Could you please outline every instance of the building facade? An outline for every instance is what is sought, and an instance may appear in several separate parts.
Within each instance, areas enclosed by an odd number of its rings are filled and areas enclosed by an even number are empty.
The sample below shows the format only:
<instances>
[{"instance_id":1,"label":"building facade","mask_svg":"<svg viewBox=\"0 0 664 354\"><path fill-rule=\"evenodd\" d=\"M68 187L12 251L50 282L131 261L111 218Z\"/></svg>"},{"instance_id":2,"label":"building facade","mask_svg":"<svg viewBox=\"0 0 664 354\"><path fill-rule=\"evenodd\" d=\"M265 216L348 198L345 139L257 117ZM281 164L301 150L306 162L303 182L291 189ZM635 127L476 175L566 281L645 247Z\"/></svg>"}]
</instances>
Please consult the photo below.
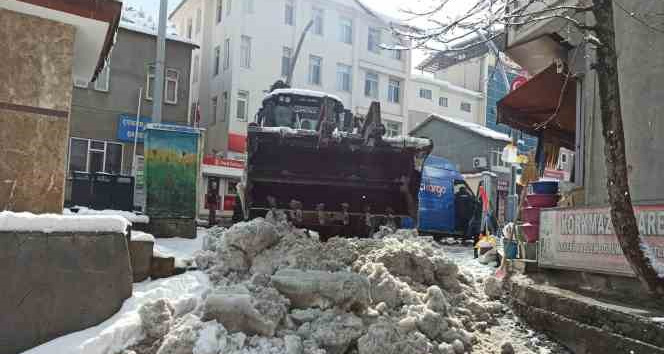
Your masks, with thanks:
<instances>
[{"instance_id":1,"label":"building facade","mask_svg":"<svg viewBox=\"0 0 664 354\"><path fill-rule=\"evenodd\" d=\"M390 20L365 7L361 2L352 0L319 1L315 0L251 0L243 1L221 0L186 0L170 14L170 19L184 36L200 44L200 49L192 53L191 112L200 112L200 125L206 129L205 150L206 160L214 165L204 163L202 185L208 185L211 177L218 178L220 189L233 198L234 186L241 175L241 171L227 170L227 166L240 166L244 157L246 127L253 119L271 85L276 81L285 79L294 58L296 48L302 32L309 22L313 21L294 68L291 86L334 94L342 99L345 107L358 114L366 114L372 101L380 101L382 117L390 135L403 135L408 125L408 96L404 93L409 84L411 61L409 52L383 49L381 44L399 44L398 38L392 38Z\"/></svg>"},{"instance_id":2,"label":"building facade","mask_svg":"<svg viewBox=\"0 0 664 354\"><path fill-rule=\"evenodd\" d=\"M432 114L434 114L445 117L449 117L473 123L482 124L484 119L482 106L484 102L482 92L470 90L443 80L421 75L413 74L407 92L409 96L409 110L408 131L412 131L417 125L423 122Z\"/></svg>"},{"instance_id":3,"label":"building facade","mask_svg":"<svg viewBox=\"0 0 664 354\"><path fill-rule=\"evenodd\" d=\"M156 49L156 34L142 27L121 23L117 36L116 43L103 70L95 82L75 81L73 90L67 166L68 176L76 172L100 172L117 175L134 175L134 154L140 160L143 155L143 125L151 122L154 85L154 60ZM169 35L166 46L165 81L163 116L163 123L188 125L190 68L191 52L196 46L191 42ZM136 137L137 116L141 116Z\"/></svg>"}]
</instances>

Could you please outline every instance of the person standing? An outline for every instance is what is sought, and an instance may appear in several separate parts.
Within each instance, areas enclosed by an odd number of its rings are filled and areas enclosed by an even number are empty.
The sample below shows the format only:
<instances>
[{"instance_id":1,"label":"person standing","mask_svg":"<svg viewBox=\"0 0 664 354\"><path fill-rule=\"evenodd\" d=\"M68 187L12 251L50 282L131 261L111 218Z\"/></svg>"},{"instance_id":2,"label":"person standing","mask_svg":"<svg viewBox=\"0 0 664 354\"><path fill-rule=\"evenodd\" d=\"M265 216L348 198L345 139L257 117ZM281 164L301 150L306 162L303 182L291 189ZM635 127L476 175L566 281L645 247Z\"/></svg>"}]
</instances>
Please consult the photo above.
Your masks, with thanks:
<instances>
[{"instance_id":1,"label":"person standing","mask_svg":"<svg viewBox=\"0 0 664 354\"><path fill-rule=\"evenodd\" d=\"M220 206L220 200L218 182L214 180L211 180L208 186L208 191L206 195L206 207L209 211L208 224L209 227L216 225L216 210L218 210Z\"/></svg>"}]
</instances>

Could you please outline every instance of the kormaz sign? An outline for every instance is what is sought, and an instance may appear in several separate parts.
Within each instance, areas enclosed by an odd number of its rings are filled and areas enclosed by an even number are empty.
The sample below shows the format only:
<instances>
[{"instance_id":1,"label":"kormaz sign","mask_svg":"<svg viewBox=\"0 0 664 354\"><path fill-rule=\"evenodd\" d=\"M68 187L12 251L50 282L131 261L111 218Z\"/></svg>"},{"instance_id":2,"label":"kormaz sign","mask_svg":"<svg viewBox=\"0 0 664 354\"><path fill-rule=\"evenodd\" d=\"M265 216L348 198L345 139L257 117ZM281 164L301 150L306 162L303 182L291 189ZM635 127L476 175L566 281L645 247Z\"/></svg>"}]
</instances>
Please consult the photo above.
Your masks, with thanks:
<instances>
[{"instance_id":1,"label":"kormaz sign","mask_svg":"<svg viewBox=\"0 0 664 354\"><path fill-rule=\"evenodd\" d=\"M558 268L595 272L626 276L635 276L623 253L613 228L608 207L602 208L571 208L542 210L540 220L540 232L538 262L541 267ZM641 239L648 256L659 264L664 264L664 205L656 206L636 206L635 211Z\"/></svg>"},{"instance_id":2,"label":"kormaz sign","mask_svg":"<svg viewBox=\"0 0 664 354\"><path fill-rule=\"evenodd\" d=\"M138 131L138 137L137 142L143 144L144 138L145 125L151 122L151 118L147 117L140 117L138 124L138 130L136 128L137 120L135 115L122 114L118 117L117 134L118 141L133 142Z\"/></svg>"}]
</instances>

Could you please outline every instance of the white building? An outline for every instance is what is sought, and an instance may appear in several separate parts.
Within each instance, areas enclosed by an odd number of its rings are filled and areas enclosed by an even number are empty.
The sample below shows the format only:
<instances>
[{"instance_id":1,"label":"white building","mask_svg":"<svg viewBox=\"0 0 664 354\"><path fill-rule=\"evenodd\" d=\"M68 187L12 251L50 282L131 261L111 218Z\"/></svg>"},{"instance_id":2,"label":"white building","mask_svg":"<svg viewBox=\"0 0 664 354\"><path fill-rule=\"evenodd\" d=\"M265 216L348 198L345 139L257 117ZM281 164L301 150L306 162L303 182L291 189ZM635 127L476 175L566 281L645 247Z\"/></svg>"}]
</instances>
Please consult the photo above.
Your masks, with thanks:
<instances>
[{"instance_id":1,"label":"white building","mask_svg":"<svg viewBox=\"0 0 664 354\"><path fill-rule=\"evenodd\" d=\"M276 80L284 79L301 35L308 22L313 19L314 23L304 42L295 67L292 83L293 87L322 91L339 96L347 108L358 114L366 113L372 101L380 101L382 110L382 116L390 135L406 134L409 106L404 91L409 85L411 62L410 52L380 49L379 44L397 44L398 40L390 32L391 20L374 12L355 0L184 0L169 16L180 34L199 44L201 49L192 52L191 102L198 102L202 127L207 128L205 152L209 161L218 161L220 157L241 160L244 156L244 140L247 124L252 122L266 92ZM222 190L231 193L239 171L228 171L224 174L204 163L203 175L221 177L220 183Z\"/></svg>"},{"instance_id":2,"label":"white building","mask_svg":"<svg viewBox=\"0 0 664 354\"><path fill-rule=\"evenodd\" d=\"M409 110L408 131L410 131L425 120L432 114L459 119L464 121L483 125L485 112L484 95L480 92L475 91L458 86L446 81L422 75L417 75L413 74L409 80L408 93Z\"/></svg>"}]
</instances>

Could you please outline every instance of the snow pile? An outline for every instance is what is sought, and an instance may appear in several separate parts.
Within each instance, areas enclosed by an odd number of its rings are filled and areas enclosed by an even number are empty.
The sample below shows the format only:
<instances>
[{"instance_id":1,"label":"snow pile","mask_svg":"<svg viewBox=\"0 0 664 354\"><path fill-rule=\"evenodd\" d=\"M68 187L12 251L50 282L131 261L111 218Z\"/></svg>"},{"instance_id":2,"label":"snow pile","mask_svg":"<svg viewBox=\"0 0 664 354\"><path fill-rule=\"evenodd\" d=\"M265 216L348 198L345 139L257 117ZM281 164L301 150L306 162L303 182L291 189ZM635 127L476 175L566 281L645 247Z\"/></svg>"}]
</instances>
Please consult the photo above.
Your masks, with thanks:
<instances>
[{"instance_id":1,"label":"snow pile","mask_svg":"<svg viewBox=\"0 0 664 354\"><path fill-rule=\"evenodd\" d=\"M96 210L81 206L76 206L72 208L66 208L62 211L64 215L116 215L124 217L132 223L149 223L149 218L147 215L139 214L132 212L117 210L106 209L104 210Z\"/></svg>"},{"instance_id":2,"label":"snow pile","mask_svg":"<svg viewBox=\"0 0 664 354\"><path fill-rule=\"evenodd\" d=\"M62 232L97 232L120 233L125 234L130 223L126 218L120 216L106 215L86 215L82 216L72 215L44 214L34 214L26 212L17 213L3 210L0 214L0 231L39 232L45 233Z\"/></svg>"},{"instance_id":3,"label":"snow pile","mask_svg":"<svg viewBox=\"0 0 664 354\"><path fill-rule=\"evenodd\" d=\"M147 304L141 309L142 327L141 342L132 344L124 353L148 354L185 353L204 354L221 353L289 354L458 353L470 352L477 341L477 334L497 322L497 318L502 315L502 304L489 300L471 277L462 273L437 244L410 231L400 230L383 234L381 239L351 239L333 238L322 244L314 233L290 227L284 223L274 224L259 218L249 222L239 223L228 229L214 228L204 235L200 250L194 255L199 267L206 270L213 287L189 303L186 312L165 300Z\"/></svg>"},{"instance_id":4,"label":"snow pile","mask_svg":"<svg viewBox=\"0 0 664 354\"><path fill-rule=\"evenodd\" d=\"M131 241L142 242L150 242L154 243L155 241L155 237L151 234L139 231L132 231L131 234Z\"/></svg>"}]
</instances>

